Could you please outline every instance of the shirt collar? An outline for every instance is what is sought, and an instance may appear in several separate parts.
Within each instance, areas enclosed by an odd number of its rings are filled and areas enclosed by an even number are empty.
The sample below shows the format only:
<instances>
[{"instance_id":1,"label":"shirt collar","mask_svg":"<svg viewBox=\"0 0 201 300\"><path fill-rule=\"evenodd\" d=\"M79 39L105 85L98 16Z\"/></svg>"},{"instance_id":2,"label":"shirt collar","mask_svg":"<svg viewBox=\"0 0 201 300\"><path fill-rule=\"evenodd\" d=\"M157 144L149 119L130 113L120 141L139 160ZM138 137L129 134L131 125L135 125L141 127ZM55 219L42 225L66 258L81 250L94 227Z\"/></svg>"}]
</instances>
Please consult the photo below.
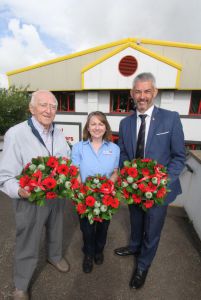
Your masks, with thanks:
<instances>
[{"instance_id":1,"label":"shirt collar","mask_svg":"<svg viewBox=\"0 0 201 300\"><path fill-rule=\"evenodd\" d=\"M152 105L144 114L145 114L150 117L152 116L153 108L154 110L154 105ZM139 117L140 113L141 114L143 113L141 113L137 110L136 109L137 113L137 117Z\"/></svg>"},{"instance_id":2,"label":"shirt collar","mask_svg":"<svg viewBox=\"0 0 201 300\"><path fill-rule=\"evenodd\" d=\"M41 134L48 133L52 133L53 129L53 125L52 123L48 131L46 130L48 129L44 128L44 126L39 123L33 115L32 118L31 117L34 127L36 128L40 135Z\"/></svg>"},{"instance_id":3,"label":"shirt collar","mask_svg":"<svg viewBox=\"0 0 201 300\"><path fill-rule=\"evenodd\" d=\"M83 140L83 144L91 144L91 142L89 138L88 140L84 141ZM108 145L109 143L109 141L103 140L102 144L104 144Z\"/></svg>"}]
</instances>

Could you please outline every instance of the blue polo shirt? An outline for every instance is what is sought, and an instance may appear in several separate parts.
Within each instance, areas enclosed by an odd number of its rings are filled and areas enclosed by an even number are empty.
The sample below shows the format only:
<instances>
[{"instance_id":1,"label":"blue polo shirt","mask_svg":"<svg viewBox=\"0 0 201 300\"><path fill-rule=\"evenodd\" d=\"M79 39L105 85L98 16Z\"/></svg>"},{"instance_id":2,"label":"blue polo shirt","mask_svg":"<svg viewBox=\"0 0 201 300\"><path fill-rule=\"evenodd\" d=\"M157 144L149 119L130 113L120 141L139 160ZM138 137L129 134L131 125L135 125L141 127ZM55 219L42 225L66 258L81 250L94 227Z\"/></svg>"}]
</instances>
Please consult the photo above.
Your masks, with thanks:
<instances>
[{"instance_id":1,"label":"blue polo shirt","mask_svg":"<svg viewBox=\"0 0 201 300\"><path fill-rule=\"evenodd\" d=\"M97 153L94 150L89 139L86 141L82 141L75 144L72 149L72 163L79 167L81 178L83 183L88 176L94 176L98 174L104 175L109 178L112 174L115 168L118 168L119 164L120 148L115 144L111 142L103 141L103 142Z\"/></svg>"}]
</instances>

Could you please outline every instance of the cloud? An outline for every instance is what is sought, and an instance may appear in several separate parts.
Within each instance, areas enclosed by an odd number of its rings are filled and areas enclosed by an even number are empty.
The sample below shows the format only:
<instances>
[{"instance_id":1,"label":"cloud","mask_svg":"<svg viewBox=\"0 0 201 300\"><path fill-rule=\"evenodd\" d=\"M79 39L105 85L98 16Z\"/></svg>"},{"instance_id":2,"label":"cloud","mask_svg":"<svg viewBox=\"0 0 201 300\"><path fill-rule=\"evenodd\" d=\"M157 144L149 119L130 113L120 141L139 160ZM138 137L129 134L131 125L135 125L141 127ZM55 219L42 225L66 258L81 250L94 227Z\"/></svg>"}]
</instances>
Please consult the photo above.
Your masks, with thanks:
<instances>
[{"instance_id":1,"label":"cloud","mask_svg":"<svg viewBox=\"0 0 201 300\"><path fill-rule=\"evenodd\" d=\"M46 47L42 41L36 29L33 25L29 25L25 24L20 25L20 21L16 19L11 19L8 24L9 34L5 37L0 38L0 55L1 59L0 63L1 77L1 82L0 86L7 86L5 78L5 72L23 67L37 63L46 60L50 59L56 56L56 54Z\"/></svg>"}]
</instances>

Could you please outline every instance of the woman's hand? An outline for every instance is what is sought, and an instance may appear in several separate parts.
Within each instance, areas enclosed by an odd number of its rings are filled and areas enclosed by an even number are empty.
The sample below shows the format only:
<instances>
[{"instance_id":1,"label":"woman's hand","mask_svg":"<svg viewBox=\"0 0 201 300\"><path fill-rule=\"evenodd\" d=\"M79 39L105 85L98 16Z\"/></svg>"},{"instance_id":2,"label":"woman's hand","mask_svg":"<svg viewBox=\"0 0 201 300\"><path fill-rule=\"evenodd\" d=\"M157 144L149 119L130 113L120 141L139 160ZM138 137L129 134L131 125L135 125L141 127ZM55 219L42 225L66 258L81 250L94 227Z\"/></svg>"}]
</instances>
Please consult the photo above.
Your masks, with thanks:
<instances>
[{"instance_id":1,"label":"woman's hand","mask_svg":"<svg viewBox=\"0 0 201 300\"><path fill-rule=\"evenodd\" d=\"M114 170L110 178L110 180L114 182L114 184L117 180L118 176L118 169L117 168L115 169Z\"/></svg>"}]
</instances>

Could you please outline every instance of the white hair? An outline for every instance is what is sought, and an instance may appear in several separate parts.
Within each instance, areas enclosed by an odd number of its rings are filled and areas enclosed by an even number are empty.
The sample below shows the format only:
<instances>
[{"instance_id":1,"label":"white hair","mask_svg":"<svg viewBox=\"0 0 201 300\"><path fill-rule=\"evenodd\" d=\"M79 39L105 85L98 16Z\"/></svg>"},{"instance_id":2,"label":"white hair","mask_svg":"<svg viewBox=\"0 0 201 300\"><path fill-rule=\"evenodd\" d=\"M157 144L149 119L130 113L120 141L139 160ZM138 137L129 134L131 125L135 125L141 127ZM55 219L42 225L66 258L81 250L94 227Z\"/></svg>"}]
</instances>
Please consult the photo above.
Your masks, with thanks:
<instances>
[{"instance_id":1,"label":"white hair","mask_svg":"<svg viewBox=\"0 0 201 300\"><path fill-rule=\"evenodd\" d=\"M55 102L56 106L58 106L58 102L54 94L51 92L47 90L40 90L33 92L31 96L30 104L33 106L35 106L36 100L39 95L44 93L48 94L52 96Z\"/></svg>"}]
</instances>

